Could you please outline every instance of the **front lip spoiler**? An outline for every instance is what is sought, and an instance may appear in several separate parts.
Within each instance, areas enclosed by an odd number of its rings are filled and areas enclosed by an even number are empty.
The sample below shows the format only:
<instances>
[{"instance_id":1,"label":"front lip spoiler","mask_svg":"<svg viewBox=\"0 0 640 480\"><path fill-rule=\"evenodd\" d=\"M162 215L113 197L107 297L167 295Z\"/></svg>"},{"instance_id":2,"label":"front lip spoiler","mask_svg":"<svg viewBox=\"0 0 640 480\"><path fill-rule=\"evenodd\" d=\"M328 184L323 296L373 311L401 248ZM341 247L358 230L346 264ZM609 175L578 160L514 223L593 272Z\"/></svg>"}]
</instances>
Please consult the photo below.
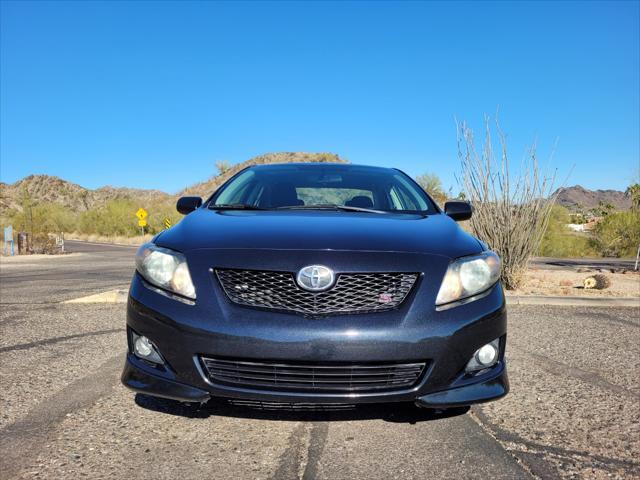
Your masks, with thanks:
<instances>
[{"instance_id":1,"label":"front lip spoiler","mask_svg":"<svg viewBox=\"0 0 640 480\"><path fill-rule=\"evenodd\" d=\"M211 398L209 393L203 390L177 382L163 378L157 377L142 370L135 367L127 357L124 370L121 377L121 382L128 388L136 392L169 399L186 402L205 403Z\"/></svg>"},{"instance_id":2,"label":"front lip spoiler","mask_svg":"<svg viewBox=\"0 0 640 480\"><path fill-rule=\"evenodd\" d=\"M509 384L506 367L497 376L478 383L468 385L428 394L415 399L415 404L420 407L441 409L464 406L496 400L505 396L509 391ZM154 375L134 365L128 354L121 380L124 386L136 392L183 402L199 403L204 404L212 398L210 393L201 389Z\"/></svg>"},{"instance_id":3,"label":"front lip spoiler","mask_svg":"<svg viewBox=\"0 0 640 480\"><path fill-rule=\"evenodd\" d=\"M482 382L468 385L428 394L414 400L417 406L427 408L448 408L465 406L497 400L505 396L509 391L509 383L506 368L504 368L502 372L497 376Z\"/></svg>"}]
</instances>

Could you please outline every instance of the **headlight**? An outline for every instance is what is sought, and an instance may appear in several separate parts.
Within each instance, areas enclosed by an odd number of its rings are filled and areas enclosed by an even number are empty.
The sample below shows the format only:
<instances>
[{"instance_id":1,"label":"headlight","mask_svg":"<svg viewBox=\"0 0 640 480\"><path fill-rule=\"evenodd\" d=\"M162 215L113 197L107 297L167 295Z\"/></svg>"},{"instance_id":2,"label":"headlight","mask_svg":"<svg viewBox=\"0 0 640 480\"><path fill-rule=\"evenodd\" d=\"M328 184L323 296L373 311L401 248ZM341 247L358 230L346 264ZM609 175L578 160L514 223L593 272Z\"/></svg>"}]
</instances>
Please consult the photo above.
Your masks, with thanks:
<instances>
[{"instance_id":1,"label":"headlight","mask_svg":"<svg viewBox=\"0 0 640 480\"><path fill-rule=\"evenodd\" d=\"M195 289L191 279L186 259L181 253L160 247L150 243L141 246L136 253L136 267L138 272L150 283L163 289L168 290L192 299L196 298Z\"/></svg>"},{"instance_id":2,"label":"headlight","mask_svg":"<svg viewBox=\"0 0 640 480\"><path fill-rule=\"evenodd\" d=\"M469 297L482 292L486 290L498 281L500 274L500 261L498 256L492 252L488 251L478 255L460 258L450 263L439 291L436 301L436 305L441 305Z\"/></svg>"}]
</instances>

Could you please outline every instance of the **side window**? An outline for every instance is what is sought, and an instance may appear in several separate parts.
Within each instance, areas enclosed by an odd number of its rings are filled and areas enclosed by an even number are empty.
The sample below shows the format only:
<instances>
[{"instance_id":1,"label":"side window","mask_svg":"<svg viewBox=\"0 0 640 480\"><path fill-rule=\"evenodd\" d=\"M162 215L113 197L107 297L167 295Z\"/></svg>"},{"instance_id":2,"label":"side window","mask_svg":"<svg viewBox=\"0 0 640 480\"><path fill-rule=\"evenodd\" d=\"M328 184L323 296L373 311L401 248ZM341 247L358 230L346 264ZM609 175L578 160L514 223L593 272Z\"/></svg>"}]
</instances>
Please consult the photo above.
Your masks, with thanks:
<instances>
[{"instance_id":1,"label":"side window","mask_svg":"<svg viewBox=\"0 0 640 480\"><path fill-rule=\"evenodd\" d=\"M216 198L215 203L216 205L229 204L243 203L246 201L245 197L247 194L255 184L255 172L248 170L240 175L234 182L222 191L220 195Z\"/></svg>"},{"instance_id":2,"label":"side window","mask_svg":"<svg viewBox=\"0 0 640 480\"><path fill-rule=\"evenodd\" d=\"M393 210L403 210L403 204L397 190L395 186L392 186L389 192L390 206L392 211Z\"/></svg>"},{"instance_id":3,"label":"side window","mask_svg":"<svg viewBox=\"0 0 640 480\"><path fill-rule=\"evenodd\" d=\"M407 181L402 175L396 175L395 178L397 181L393 188L397 189L397 194L406 210L418 210L420 211L429 210L429 205L424 197L424 192L416 190L416 186Z\"/></svg>"},{"instance_id":4,"label":"side window","mask_svg":"<svg viewBox=\"0 0 640 480\"><path fill-rule=\"evenodd\" d=\"M224 202L230 204L243 203L247 203L247 193L252 185L250 183L246 183L234 191L228 198L228 202Z\"/></svg>"},{"instance_id":5,"label":"side window","mask_svg":"<svg viewBox=\"0 0 640 480\"><path fill-rule=\"evenodd\" d=\"M398 188L398 195L400 198L404 207L404 209L409 210L419 210L419 208L415 203L412 198L408 195L406 193L402 188Z\"/></svg>"}]
</instances>

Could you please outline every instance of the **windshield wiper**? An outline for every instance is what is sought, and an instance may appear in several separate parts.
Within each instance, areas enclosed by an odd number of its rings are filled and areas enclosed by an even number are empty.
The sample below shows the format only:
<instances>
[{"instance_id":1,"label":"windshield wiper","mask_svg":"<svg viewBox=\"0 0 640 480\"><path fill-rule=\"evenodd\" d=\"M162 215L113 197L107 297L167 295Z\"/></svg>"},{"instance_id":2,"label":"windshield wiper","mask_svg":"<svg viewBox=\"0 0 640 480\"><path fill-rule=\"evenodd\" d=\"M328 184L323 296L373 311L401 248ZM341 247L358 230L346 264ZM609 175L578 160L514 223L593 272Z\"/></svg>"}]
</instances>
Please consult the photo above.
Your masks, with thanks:
<instances>
[{"instance_id":1,"label":"windshield wiper","mask_svg":"<svg viewBox=\"0 0 640 480\"><path fill-rule=\"evenodd\" d=\"M264 210L263 208L252 205L239 203L235 204L211 204L207 207L212 210Z\"/></svg>"},{"instance_id":2,"label":"windshield wiper","mask_svg":"<svg viewBox=\"0 0 640 480\"><path fill-rule=\"evenodd\" d=\"M334 204L315 204L313 205L308 205L286 206L278 207L278 209L306 210L338 210L360 212L382 214L388 214L393 212L385 211L360 207L342 205Z\"/></svg>"}]
</instances>

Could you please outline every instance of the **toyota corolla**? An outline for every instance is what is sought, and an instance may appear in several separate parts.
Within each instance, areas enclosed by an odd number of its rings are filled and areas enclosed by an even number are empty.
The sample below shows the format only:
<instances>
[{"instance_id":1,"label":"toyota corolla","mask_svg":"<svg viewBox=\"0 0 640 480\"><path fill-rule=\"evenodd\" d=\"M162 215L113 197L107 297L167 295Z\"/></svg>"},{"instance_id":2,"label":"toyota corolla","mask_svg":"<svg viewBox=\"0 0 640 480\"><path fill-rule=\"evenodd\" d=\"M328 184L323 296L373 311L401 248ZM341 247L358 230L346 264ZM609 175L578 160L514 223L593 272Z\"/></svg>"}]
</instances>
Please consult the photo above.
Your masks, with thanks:
<instances>
[{"instance_id":1,"label":"toyota corolla","mask_svg":"<svg viewBox=\"0 0 640 480\"><path fill-rule=\"evenodd\" d=\"M500 260L488 247L459 227L456 222L469 219L473 213L468 202L447 201L442 210L411 178L397 169L338 164L287 164L253 166L238 172L205 201L198 197L180 197L176 208L187 217L139 248L127 306L128 351L122 382L136 392L188 402L203 403L214 397L263 401L319 403L413 402L422 407L444 409L497 399L509 392L505 361L506 327L505 299L500 281Z\"/></svg>"}]
</instances>

